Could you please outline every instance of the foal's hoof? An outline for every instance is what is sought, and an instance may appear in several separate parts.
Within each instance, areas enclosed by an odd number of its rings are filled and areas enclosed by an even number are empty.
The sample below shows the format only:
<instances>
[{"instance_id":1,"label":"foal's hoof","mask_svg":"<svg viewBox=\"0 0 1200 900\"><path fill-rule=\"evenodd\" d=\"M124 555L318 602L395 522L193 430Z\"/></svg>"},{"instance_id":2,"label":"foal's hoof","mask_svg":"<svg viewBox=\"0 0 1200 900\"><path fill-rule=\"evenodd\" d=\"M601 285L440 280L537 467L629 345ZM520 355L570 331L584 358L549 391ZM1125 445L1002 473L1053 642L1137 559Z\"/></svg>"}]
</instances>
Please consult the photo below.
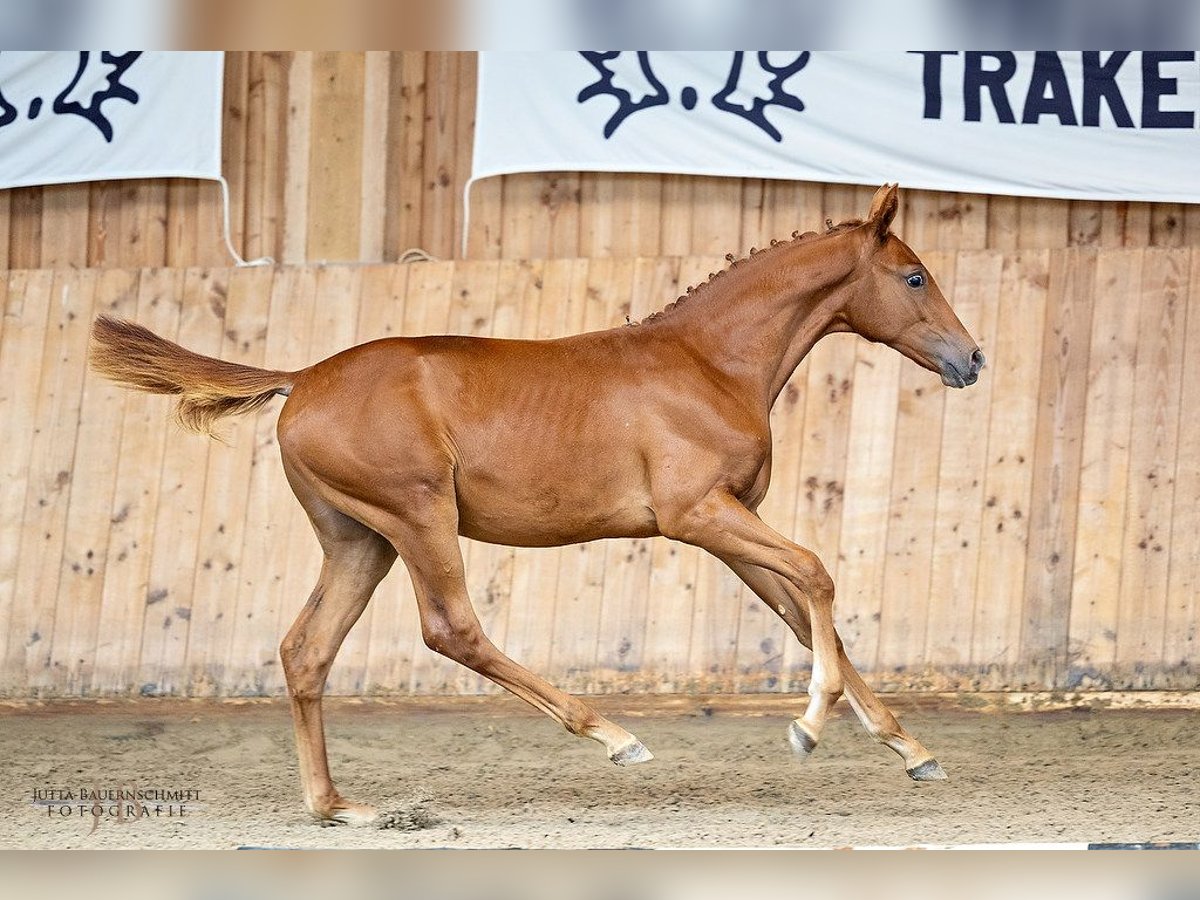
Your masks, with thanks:
<instances>
[{"instance_id":1,"label":"foal's hoof","mask_svg":"<svg viewBox=\"0 0 1200 900\"><path fill-rule=\"evenodd\" d=\"M348 825L362 827L375 825L379 817L378 811L373 807L363 804L345 802L319 816L322 826Z\"/></svg>"},{"instance_id":2,"label":"foal's hoof","mask_svg":"<svg viewBox=\"0 0 1200 900\"><path fill-rule=\"evenodd\" d=\"M925 762L918 765L910 769L906 769L907 773L914 781L923 782L947 780L947 775L935 759L930 759Z\"/></svg>"},{"instance_id":3,"label":"foal's hoof","mask_svg":"<svg viewBox=\"0 0 1200 900\"><path fill-rule=\"evenodd\" d=\"M802 761L806 761L817 745L817 740L809 732L804 724L799 720L795 720L790 723L788 730L789 741L794 752Z\"/></svg>"},{"instance_id":4,"label":"foal's hoof","mask_svg":"<svg viewBox=\"0 0 1200 900\"><path fill-rule=\"evenodd\" d=\"M610 755L611 762L619 766L628 766L649 761L654 758L652 753L639 741L635 739L632 743L625 746Z\"/></svg>"}]
</instances>

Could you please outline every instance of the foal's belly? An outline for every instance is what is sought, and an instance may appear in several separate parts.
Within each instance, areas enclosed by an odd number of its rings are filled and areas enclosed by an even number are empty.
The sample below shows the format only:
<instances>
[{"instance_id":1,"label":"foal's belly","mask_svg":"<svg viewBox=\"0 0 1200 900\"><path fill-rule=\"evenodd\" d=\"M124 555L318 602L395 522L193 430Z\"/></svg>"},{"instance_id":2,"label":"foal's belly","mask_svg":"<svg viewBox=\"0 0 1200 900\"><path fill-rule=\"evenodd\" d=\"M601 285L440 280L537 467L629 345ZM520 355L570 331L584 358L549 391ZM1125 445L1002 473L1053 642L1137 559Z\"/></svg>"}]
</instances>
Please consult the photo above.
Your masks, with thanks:
<instances>
[{"instance_id":1,"label":"foal's belly","mask_svg":"<svg viewBox=\"0 0 1200 900\"><path fill-rule=\"evenodd\" d=\"M570 475L549 477L548 473L517 465L506 468L462 467L456 473L456 495L459 512L459 530L462 535L486 542L518 546L556 546L612 537L648 537L658 534L657 520L649 504L646 489L627 474L611 471L587 471L581 464Z\"/></svg>"}]
</instances>

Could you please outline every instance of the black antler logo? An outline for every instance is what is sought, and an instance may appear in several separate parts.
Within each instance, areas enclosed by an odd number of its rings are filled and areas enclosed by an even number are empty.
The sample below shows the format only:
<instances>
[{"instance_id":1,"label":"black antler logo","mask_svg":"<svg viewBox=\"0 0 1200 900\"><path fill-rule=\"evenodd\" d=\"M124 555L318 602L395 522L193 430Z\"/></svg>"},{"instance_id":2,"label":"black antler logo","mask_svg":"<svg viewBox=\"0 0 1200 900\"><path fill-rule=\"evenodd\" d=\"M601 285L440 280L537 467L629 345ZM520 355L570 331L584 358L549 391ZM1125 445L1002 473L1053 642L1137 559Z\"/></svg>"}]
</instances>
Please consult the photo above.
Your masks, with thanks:
<instances>
[{"instance_id":1,"label":"black antler logo","mask_svg":"<svg viewBox=\"0 0 1200 900\"><path fill-rule=\"evenodd\" d=\"M781 131L767 117L767 109L773 106L800 112L806 108L804 102L788 89L787 82L809 63L810 51L799 52L791 61L781 65L772 64L767 51L751 51L747 61L747 51L735 51L729 72L722 87L710 98L714 107L751 123L777 142L784 140ZM622 51L583 51L579 54L592 66L599 77L579 92L576 102L583 103L596 97L609 96L616 99L617 107L604 124L603 133L606 139L611 138L626 119L635 113L671 103L671 93L653 69L650 51L636 51L636 69L630 63L630 55ZM684 109L694 110L699 95L695 86L687 85L679 89L679 99ZM735 98L750 97L748 104Z\"/></svg>"},{"instance_id":2,"label":"black antler logo","mask_svg":"<svg viewBox=\"0 0 1200 900\"><path fill-rule=\"evenodd\" d=\"M766 108L773 105L801 112L806 106L799 97L786 91L785 82L806 66L810 58L809 51L802 52L791 62L785 65L776 66L771 64L767 51L757 51L755 55L758 66L771 76L766 85L770 93L766 98L755 96L749 107L732 102L730 98L738 88L742 77L745 51L736 51L728 77L724 86L713 98L713 103L717 108L743 118L755 125L778 142L782 141L782 134L766 117Z\"/></svg>"}]
</instances>

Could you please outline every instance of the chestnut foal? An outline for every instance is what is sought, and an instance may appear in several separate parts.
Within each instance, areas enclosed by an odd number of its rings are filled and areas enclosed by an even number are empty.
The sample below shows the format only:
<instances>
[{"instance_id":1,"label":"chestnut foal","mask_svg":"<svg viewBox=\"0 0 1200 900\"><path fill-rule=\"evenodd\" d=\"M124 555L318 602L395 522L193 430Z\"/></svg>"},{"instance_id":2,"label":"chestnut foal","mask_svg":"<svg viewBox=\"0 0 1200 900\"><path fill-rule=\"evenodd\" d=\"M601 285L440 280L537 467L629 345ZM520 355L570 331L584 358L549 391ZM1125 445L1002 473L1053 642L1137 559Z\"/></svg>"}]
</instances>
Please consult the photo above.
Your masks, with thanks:
<instances>
[{"instance_id":1,"label":"chestnut foal","mask_svg":"<svg viewBox=\"0 0 1200 900\"><path fill-rule=\"evenodd\" d=\"M771 461L770 409L797 365L822 335L846 331L889 345L959 389L975 382L985 360L918 257L889 230L898 206L895 184L877 190L867 219L796 237L743 259L642 324L547 341L441 336L385 339L357 346L298 372L261 370L199 356L130 323L101 318L95 322L92 366L131 388L179 395L178 418L186 428L208 433L216 418L257 408L276 394L287 396L278 423L279 444L287 480L311 520L325 555L320 579L280 649L291 699L306 806L320 819L368 824L376 810L341 798L329 774L321 709L323 686L340 645L399 554L412 577L425 644L510 690L566 727L603 744L611 761L623 766L653 758L632 734L509 659L483 633L467 593L458 536L507 545L546 547L613 537L665 536L703 548L725 562L813 650L810 702L788 731L795 752L805 758L818 743L829 709L844 691L868 732L900 755L914 780L946 777L930 753L901 727L852 666L833 625L834 582L816 555L772 530L754 512L768 489Z\"/></svg>"}]
</instances>

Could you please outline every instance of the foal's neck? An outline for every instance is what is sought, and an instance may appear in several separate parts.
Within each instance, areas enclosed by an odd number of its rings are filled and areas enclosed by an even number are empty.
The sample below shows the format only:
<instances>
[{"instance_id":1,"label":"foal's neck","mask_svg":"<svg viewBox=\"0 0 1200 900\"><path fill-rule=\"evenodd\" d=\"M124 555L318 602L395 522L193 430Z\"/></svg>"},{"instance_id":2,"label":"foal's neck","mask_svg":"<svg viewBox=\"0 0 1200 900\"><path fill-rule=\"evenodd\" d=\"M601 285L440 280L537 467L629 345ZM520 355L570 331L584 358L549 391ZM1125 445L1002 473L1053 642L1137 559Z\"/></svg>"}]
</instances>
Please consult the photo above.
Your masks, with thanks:
<instances>
[{"instance_id":1,"label":"foal's neck","mask_svg":"<svg viewBox=\"0 0 1200 900\"><path fill-rule=\"evenodd\" d=\"M687 301L654 326L665 334L690 346L696 355L708 361L770 409L796 367L821 337L833 330L837 314L845 299L843 289L853 280L860 261L861 245L853 231L839 234L791 241L750 256L734 264L699 290Z\"/></svg>"}]
</instances>

